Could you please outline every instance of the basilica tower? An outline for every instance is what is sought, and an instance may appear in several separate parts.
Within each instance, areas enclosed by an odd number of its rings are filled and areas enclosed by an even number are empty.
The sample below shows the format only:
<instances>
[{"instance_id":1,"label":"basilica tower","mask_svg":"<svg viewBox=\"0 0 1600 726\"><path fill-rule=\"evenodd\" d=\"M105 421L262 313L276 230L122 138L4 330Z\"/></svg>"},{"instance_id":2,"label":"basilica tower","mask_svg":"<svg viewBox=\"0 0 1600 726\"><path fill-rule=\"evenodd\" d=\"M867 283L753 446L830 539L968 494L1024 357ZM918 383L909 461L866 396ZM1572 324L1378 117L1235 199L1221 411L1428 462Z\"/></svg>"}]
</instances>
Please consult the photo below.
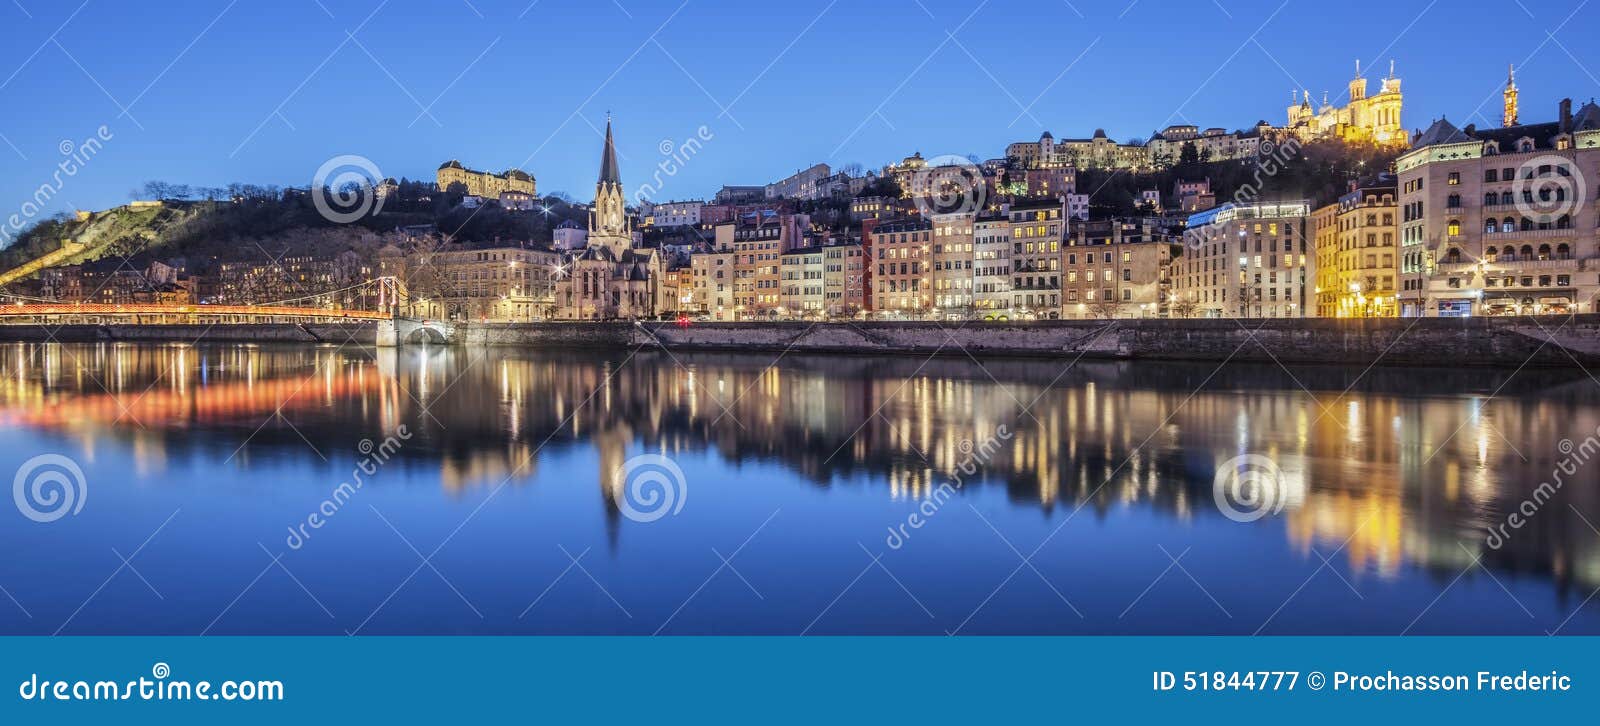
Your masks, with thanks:
<instances>
[{"instance_id":1,"label":"basilica tower","mask_svg":"<svg viewBox=\"0 0 1600 726\"><path fill-rule=\"evenodd\" d=\"M1508 78L1504 93L1503 127L1511 127L1519 125L1518 90L1515 80L1514 66L1508 68Z\"/></svg>"}]
</instances>

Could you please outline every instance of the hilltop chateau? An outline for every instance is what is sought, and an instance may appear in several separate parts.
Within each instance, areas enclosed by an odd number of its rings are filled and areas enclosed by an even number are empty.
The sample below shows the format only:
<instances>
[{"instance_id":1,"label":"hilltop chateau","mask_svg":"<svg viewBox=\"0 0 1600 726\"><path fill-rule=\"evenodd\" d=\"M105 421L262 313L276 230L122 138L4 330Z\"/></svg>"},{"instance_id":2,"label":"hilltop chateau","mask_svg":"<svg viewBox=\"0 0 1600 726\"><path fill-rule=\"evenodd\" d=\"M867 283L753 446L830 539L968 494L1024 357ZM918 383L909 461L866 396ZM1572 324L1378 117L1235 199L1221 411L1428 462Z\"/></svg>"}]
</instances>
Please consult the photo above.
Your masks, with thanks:
<instances>
[{"instance_id":1,"label":"hilltop chateau","mask_svg":"<svg viewBox=\"0 0 1600 726\"><path fill-rule=\"evenodd\" d=\"M1286 132L1303 139L1337 138L1349 142L1363 142L1387 145L1402 145L1408 143L1409 135L1404 128L1401 117L1403 99L1400 79L1395 76L1392 61L1389 76L1382 80L1378 95L1368 96L1368 81L1362 74L1359 59L1356 63L1356 74L1348 86L1348 105L1341 106L1331 105L1325 92L1320 107L1312 108L1310 90L1304 91L1304 99L1288 106Z\"/></svg>"},{"instance_id":2,"label":"hilltop chateau","mask_svg":"<svg viewBox=\"0 0 1600 726\"><path fill-rule=\"evenodd\" d=\"M437 187L441 190L449 190L452 184L460 184L464 186L467 194L490 199L498 199L506 192L516 192L533 197L537 197L536 182L533 176L519 169L510 169L501 174L479 171L465 168L459 160L451 160L439 166L436 177Z\"/></svg>"}]
</instances>

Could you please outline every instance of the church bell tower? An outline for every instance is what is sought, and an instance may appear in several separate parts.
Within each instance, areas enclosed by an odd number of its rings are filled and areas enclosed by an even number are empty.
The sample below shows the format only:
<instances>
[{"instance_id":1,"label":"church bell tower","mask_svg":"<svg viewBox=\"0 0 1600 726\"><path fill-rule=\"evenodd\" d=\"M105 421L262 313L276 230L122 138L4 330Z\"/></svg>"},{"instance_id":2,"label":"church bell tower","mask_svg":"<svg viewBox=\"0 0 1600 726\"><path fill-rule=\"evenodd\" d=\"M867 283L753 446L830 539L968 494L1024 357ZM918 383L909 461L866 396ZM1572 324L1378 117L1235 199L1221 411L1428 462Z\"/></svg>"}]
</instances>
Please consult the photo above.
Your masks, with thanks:
<instances>
[{"instance_id":1,"label":"church bell tower","mask_svg":"<svg viewBox=\"0 0 1600 726\"><path fill-rule=\"evenodd\" d=\"M1514 74L1514 65L1508 68L1508 78L1504 93L1503 127L1511 127L1519 124L1518 92Z\"/></svg>"},{"instance_id":2,"label":"church bell tower","mask_svg":"<svg viewBox=\"0 0 1600 726\"><path fill-rule=\"evenodd\" d=\"M631 225L626 212L626 207L614 143L611 120L608 116L600 173L589 223L588 247L606 247L619 258L624 251L631 249L633 243Z\"/></svg>"}]
</instances>

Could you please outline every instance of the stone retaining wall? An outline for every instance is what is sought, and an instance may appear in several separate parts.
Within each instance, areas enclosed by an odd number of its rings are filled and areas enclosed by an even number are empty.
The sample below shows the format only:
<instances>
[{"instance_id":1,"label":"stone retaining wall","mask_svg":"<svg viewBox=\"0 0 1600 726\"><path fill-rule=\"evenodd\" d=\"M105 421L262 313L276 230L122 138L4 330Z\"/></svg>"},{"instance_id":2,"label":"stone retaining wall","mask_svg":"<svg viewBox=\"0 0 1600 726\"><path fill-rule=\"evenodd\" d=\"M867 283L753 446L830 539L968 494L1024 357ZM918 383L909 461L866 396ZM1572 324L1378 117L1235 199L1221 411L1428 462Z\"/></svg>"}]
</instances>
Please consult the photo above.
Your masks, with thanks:
<instances>
[{"instance_id":1,"label":"stone retaining wall","mask_svg":"<svg viewBox=\"0 0 1600 726\"><path fill-rule=\"evenodd\" d=\"M321 343L371 345L375 340L376 326L372 324L350 323L298 324L140 325L68 325L56 326L34 325L0 325L0 340L34 342L228 342L251 343Z\"/></svg>"},{"instance_id":2,"label":"stone retaining wall","mask_svg":"<svg viewBox=\"0 0 1600 726\"><path fill-rule=\"evenodd\" d=\"M931 323L914 322L808 323L595 323L454 324L449 344L518 346L549 349L662 347L668 350L745 351L880 355L1017 356L1072 359L1082 357L1136 359L1261 361L1305 364L1578 367L1600 367L1600 314L1560 318L1499 318L1351 320L1164 320ZM375 344L376 324L332 324L308 325L38 326L0 326L0 340L47 341L193 341Z\"/></svg>"},{"instance_id":3,"label":"stone retaining wall","mask_svg":"<svg viewBox=\"0 0 1600 726\"><path fill-rule=\"evenodd\" d=\"M755 323L675 325L653 324L635 334L635 344L687 350L784 350L805 352L979 356L1101 357L1138 359L1276 361L1282 363L1316 363L1475 366L1600 366L1600 314L1565 318L1503 318L1348 320L1184 320L1058 321L1023 323Z\"/></svg>"}]
</instances>

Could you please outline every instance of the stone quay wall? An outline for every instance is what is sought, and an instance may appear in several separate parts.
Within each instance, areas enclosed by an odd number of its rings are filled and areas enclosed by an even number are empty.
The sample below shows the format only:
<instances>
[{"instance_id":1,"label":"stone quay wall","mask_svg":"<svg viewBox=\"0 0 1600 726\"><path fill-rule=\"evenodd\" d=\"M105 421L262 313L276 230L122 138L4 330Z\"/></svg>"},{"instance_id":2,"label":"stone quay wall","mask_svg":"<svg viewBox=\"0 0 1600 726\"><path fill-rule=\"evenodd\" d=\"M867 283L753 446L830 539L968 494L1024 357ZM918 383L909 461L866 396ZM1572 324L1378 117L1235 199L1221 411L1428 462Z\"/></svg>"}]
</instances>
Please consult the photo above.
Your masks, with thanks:
<instances>
[{"instance_id":1,"label":"stone quay wall","mask_svg":"<svg viewBox=\"0 0 1600 726\"><path fill-rule=\"evenodd\" d=\"M866 355L884 355L1244 361L1304 364L1524 367L1600 367L1600 314L1555 318L1421 318L1362 320L1303 319L1287 320L1149 320L1016 322L694 323L610 323L450 324L445 345L528 347L546 349L664 349L672 351L754 351ZM34 325L0 325L0 340L49 342L128 341L379 344L376 324L327 324L102 326L82 325L50 328ZM401 346L419 342L401 338Z\"/></svg>"},{"instance_id":2,"label":"stone quay wall","mask_svg":"<svg viewBox=\"0 0 1600 726\"><path fill-rule=\"evenodd\" d=\"M635 344L678 350L765 350L820 353L1003 356L1274 362L1304 364L1406 365L1520 367L1600 367L1600 314L1564 318L1422 318L1363 320L1304 319L1286 320L1155 320L934 323L747 323L678 325L653 323L636 330Z\"/></svg>"},{"instance_id":3,"label":"stone quay wall","mask_svg":"<svg viewBox=\"0 0 1600 726\"><path fill-rule=\"evenodd\" d=\"M109 325L75 324L57 326L37 325L0 325L0 341L81 343L86 342L293 343L371 345L375 342L376 326L369 323L275 324L237 324Z\"/></svg>"}]
</instances>

